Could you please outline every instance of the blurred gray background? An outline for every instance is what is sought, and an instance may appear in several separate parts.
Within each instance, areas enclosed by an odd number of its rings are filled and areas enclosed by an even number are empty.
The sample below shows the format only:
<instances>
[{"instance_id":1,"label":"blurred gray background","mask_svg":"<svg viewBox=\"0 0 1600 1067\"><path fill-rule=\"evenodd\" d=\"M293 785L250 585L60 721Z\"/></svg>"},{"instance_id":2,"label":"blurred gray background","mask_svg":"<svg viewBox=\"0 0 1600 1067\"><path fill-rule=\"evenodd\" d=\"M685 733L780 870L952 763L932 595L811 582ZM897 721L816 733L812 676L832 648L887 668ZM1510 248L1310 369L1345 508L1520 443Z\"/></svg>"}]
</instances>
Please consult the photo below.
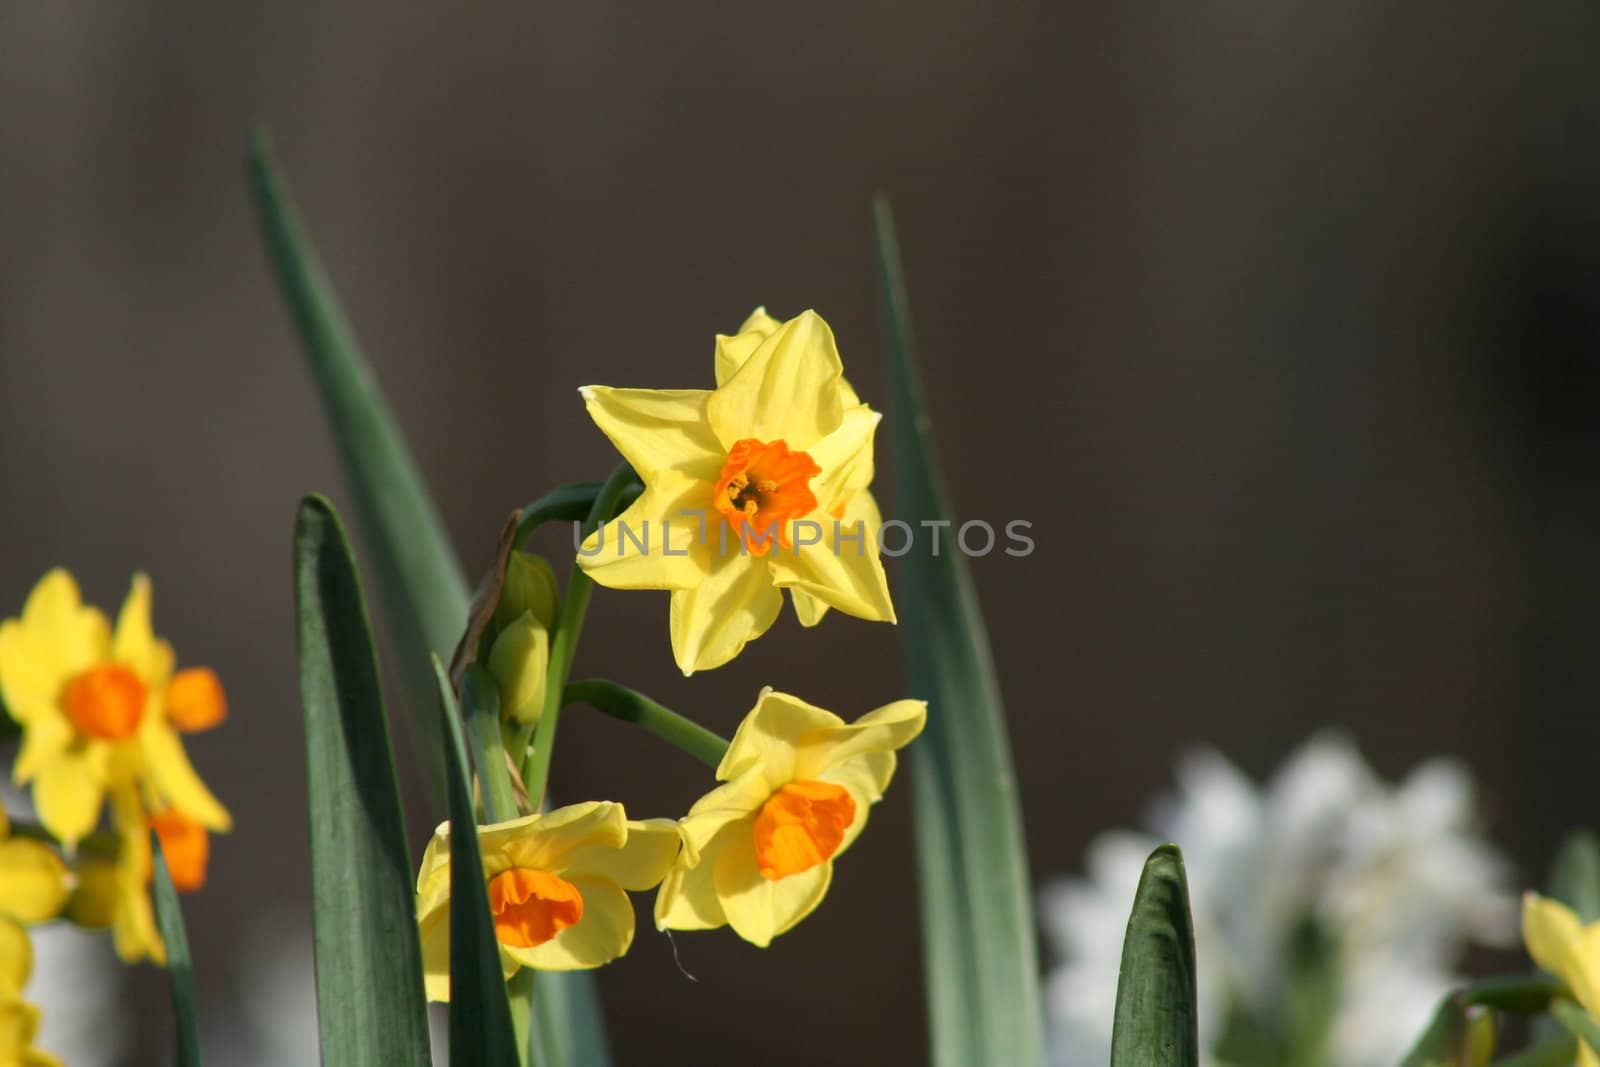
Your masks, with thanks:
<instances>
[{"instance_id":1,"label":"blurred gray background","mask_svg":"<svg viewBox=\"0 0 1600 1067\"><path fill-rule=\"evenodd\" d=\"M1442 750L1468 758L1489 793L1494 833L1534 873L1568 824L1595 820L1600 433L1600 272L1600 16L1591 5L836 3L805 4L107 5L54 0L0 6L0 610L11 614L46 567L70 564L93 600L114 608L135 568L155 576L158 626L187 662L215 665L231 690L233 719L190 750L239 823L215 848L210 886L186 903L216 1063L288 1062L262 1038L280 1008L311 1022L302 754L290 604L289 535L297 498L316 489L348 502L314 395L257 243L240 164L251 125L268 123L315 235L471 569L484 565L504 514L556 483L601 477L614 459L573 392L579 384L708 385L713 338L762 302L782 316L815 306L835 326L849 373L868 401L885 402L867 207L875 189L894 194L937 430L961 516L1034 522L1037 553L974 564L1011 712L1033 861L1039 876L1072 870L1095 831L1135 820L1183 746L1206 739L1258 774L1321 724L1344 724L1385 774ZM763 953L722 932L678 936L677 953L645 923L630 957L600 974L622 1064L901 1063L924 1053L905 783L884 802L819 913ZM599 592L577 670L609 673L725 730L770 682L852 715L900 696L893 630L837 616L806 632L789 616L729 667L685 681L671 666L664 594ZM613 796L641 815L678 814L705 786L697 765L612 723L575 713L566 720L554 786L562 796ZM131 979L139 1062L164 1062L171 1044L163 975L143 967ZM431 826L419 803L410 828L419 850Z\"/></svg>"}]
</instances>

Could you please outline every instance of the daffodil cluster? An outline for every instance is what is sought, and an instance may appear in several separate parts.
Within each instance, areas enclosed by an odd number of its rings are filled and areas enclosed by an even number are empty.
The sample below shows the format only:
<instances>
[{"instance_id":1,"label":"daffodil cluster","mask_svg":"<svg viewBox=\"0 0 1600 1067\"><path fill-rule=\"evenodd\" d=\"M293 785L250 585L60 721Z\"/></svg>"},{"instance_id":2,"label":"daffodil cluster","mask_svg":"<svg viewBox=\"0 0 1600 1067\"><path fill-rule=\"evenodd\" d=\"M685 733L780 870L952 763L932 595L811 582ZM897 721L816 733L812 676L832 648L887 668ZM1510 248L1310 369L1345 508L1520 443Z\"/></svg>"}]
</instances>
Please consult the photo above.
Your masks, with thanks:
<instances>
[{"instance_id":1,"label":"daffodil cluster","mask_svg":"<svg viewBox=\"0 0 1600 1067\"><path fill-rule=\"evenodd\" d=\"M736 335L716 338L713 390L649 390L589 386L580 391L595 422L621 452L638 484L635 501L613 518L605 514L583 542L564 597L547 563L515 549L505 554L497 604L483 623L478 657L495 683L521 815L477 827L484 883L506 978L522 969L567 970L597 967L628 952L636 921L627 893L655 890L654 921L659 930L705 930L724 926L762 948L813 912L828 892L835 860L857 839L894 774L898 751L920 734L928 714L922 701L898 700L850 722L787 693L765 688L729 743L632 691L596 682L609 697L590 701L641 725L713 765L716 783L678 819L632 819L619 802L591 801L541 812L555 712L570 702L566 672L581 615L580 583L671 592L669 643L684 674L725 665L773 624L787 589L801 624L815 627L831 607L870 620L895 620L878 546L879 512L871 493L873 436L880 418L847 383L831 331L813 311L782 323L758 309ZM432 999L449 999L450 828L445 823L428 844L418 877L416 901L427 991Z\"/></svg>"},{"instance_id":2,"label":"daffodil cluster","mask_svg":"<svg viewBox=\"0 0 1600 1067\"><path fill-rule=\"evenodd\" d=\"M38 822L27 826L0 815L0 923L7 939L3 962L12 968L0 977L0 999L19 991L27 960L10 928L63 919L88 928L110 928L117 953L125 961L166 961L149 894L152 865L151 831L157 835L177 889L190 892L204 885L211 833L230 830L231 817L194 770L179 735L212 728L227 717L226 697L216 673L205 667L178 668L172 647L153 632L149 579L137 575L113 625L100 610L84 603L72 574L58 568L43 576L17 616L0 623L0 701L22 732L12 780L29 789Z\"/></svg>"}]
</instances>

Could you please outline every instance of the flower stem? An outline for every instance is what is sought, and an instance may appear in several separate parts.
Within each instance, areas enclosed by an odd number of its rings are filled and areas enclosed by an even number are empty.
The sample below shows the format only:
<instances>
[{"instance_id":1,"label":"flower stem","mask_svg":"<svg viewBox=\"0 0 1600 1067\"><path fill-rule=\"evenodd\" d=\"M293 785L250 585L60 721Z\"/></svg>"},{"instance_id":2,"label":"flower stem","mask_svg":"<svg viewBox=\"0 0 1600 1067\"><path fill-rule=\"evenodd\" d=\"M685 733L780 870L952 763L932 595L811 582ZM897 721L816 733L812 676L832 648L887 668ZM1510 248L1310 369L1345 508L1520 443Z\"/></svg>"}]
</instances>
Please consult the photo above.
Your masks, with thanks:
<instances>
[{"instance_id":1,"label":"flower stem","mask_svg":"<svg viewBox=\"0 0 1600 1067\"><path fill-rule=\"evenodd\" d=\"M565 686L564 702L568 704L584 702L607 715L639 726L715 769L719 765L729 746L727 740L638 692L606 680L583 680Z\"/></svg>"},{"instance_id":2,"label":"flower stem","mask_svg":"<svg viewBox=\"0 0 1600 1067\"><path fill-rule=\"evenodd\" d=\"M536 810L542 806L548 778L552 751L562 705L562 697L594 584L585 571L575 563L568 581L557 622L551 637L544 706L532 736L532 747L523 764L523 777L530 802ZM619 502L636 477L628 463L622 463L613 471L596 496L582 530L584 538L615 515Z\"/></svg>"}]
</instances>

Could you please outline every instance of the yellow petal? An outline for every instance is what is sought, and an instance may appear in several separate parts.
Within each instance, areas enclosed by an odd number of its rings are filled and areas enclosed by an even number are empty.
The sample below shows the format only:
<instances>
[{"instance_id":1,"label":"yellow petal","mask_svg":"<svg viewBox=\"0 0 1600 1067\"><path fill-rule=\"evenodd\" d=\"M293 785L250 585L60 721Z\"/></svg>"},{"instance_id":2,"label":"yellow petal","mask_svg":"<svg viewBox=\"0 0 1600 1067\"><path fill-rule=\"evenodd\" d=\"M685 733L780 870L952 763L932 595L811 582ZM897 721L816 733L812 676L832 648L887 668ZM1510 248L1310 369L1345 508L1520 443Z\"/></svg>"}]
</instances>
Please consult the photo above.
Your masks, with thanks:
<instances>
[{"instance_id":1,"label":"yellow petal","mask_svg":"<svg viewBox=\"0 0 1600 1067\"><path fill-rule=\"evenodd\" d=\"M845 721L836 715L791 695L767 687L762 690L757 703L741 722L716 772L719 779L728 781L757 764L765 768L767 780L774 789L794 779L798 746L845 729Z\"/></svg>"},{"instance_id":2,"label":"yellow petal","mask_svg":"<svg viewBox=\"0 0 1600 1067\"><path fill-rule=\"evenodd\" d=\"M13 770L13 777L17 784L25 784L37 775L40 769L60 758L71 745L75 735L73 727L63 714L51 706L29 719L25 725L22 741Z\"/></svg>"},{"instance_id":3,"label":"yellow petal","mask_svg":"<svg viewBox=\"0 0 1600 1067\"><path fill-rule=\"evenodd\" d=\"M819 778L827 771L857 758L876 753L892 752L904 747L919 735L926 724L927 708L925 701L899 700L874 710L823 737L814 738L803 744L796 759L794 777L802 779Z\"/></svg>"},{"instance_id":4,"label":"yellow petal","mask_svg":"<svg viewBox=\"0 0 1600 1067\"><path fill-rule=\"evenodd\" d=\"M784 782L768 779L768 768L757 764L747 767L731 780L701 797L679 823L679 829L684 841L686 854L680 862L691 865L704 857L714 847L713 842L729 823L754 818L763 805Z\"/></svg>"},{"instance_id":5,"label":"yellow petal","mask_svg":"<svg viewBox=\"0 0 1600 1067\"><path fill-rule=\"evenodd\" d=\"M544 624L535 617L532 611L527 611L503 629L496 638L488 659L488 670L498 685L501 716L527 725L536 722L542 712L546 691L549 651L549 634Z\"/></svg>"},{"instance_id":6,"label":"yellow petal","mask_svg":"<svg viewBox=\"0 0 1600 1067\"><path fill-rule=\"evenodd\" d=\"M198 775L188 757L180 737L161 716L147 716L141 723L138 737L139 751L151 784L162 799L175 808L214 832L228 832L231 828L231 816Z\"/></svg>"},{"instance_id":7,"label":"yellow petal","mask_svg":"<svg viewBox=\"0 0 1600 1067\"><path fill-rule=\"evenodd\" d=\"M627 822L624 808L616 803L591 801L559 808L548 813L479 828L479 840L487 874L491 875L510 867L524 867L558 874L564 870L569 856L595 848L618 849L626 842Z\"/></svg>"},{"instance_id":8,"label":"yellow petal","mask_svg":"<svg viewBox=\"0 0 1600 1067\"><path fill-rule=\"evenodd\" d=\"M564 858L561 876L570 881L580 877L600 877L615 883L625 890L644 891L656 887L673 865L680 851L681 839L677 822L665 819L627 821L627 839L621 848L591 846L568 853Z\"/></svg>"},{"instance_id":9,"label":"yellow petal","mask_svg":"<svg viewBox=\"0 0 1600 1067\"><path fill-rule=\"evenodd\" d=\"M100 612L81 603L77 584L66 571L58 569L48 573L32 590L19 620L6 620L0 627L0 694L13 718L23 723L42 710L56 706L62 688L74 675L103 660L109 648L108 625Z\"/></svg>"},{"instance_id":10,"label":"yellow petal","mask_svg":"<svg viewBox=\"0 0 1600 1067\"><path fill-rule=\"evenodd\" d=\"M882 524L874 497L864 489L851 498L839 519L812 519L822 525L820 542L802 545L799 535L792 550L776 549L769 556L772 582L780 588L800 590L841 611L871 621L895 622L896 618L879 552L878 535Z\"/></svg>"},{"instance_id":11,"label":"yellow petal","mask_svg":"<svg viewBox=\"0 0 1600 1067\"><path fill-rule=\"evenodd\" d=\"M158 689L172 672L174 656L171 646L154 635L151 618L151 584L144 574L134 576L131 588L122 606L112 638L111 658L131 667L152 690Z\"/></svg>"},{"instance_id":12,"label":"yellow petal","mask_svg":"<svg viewBox=\"0 0 1600 1067\"><path fill-rule=\"evenodd\" d=\"M1600 922L1590 924L1582 929L1574 946L1572 971L1566 977L1580 1003L1592 1013L1600 1013Z\"/></svg>"},{"instance_id":13,"label":"yellow petal","mask_svg":"<svg viewBox=\"0 0 1600 1067\"><path fill-rule=\"evenodd\" d=\"M1570 983L1576 962L1576 945L1581 932L1581 925L1572 910L1560 902L1529 891L1523 897L1522 926L1523 937L1531 958L1543 969Z\"/></svg>"},{"instance_id":14,"label":"yellow petal","mask_svg":"<svg viewBox=\"0 0 1600 1067\"><path fill-rule=\"evenodd\" d=\"M37 1008L17 997L0 1000L0 1062L4 1062L8 1067L14 1067L22 1062L22 1055L34 1039L39 1023L39 1012Z\"/></svg>"},{"instance_id":15,"label":"yellow petal","mask_svg":"<svg viewBox=\"0 0 1600 1067\"><path fill-rule=\"evenodd\" d=\"M589 386L579 389L591 417L647 485L661 472L673 471L707 481L714 480L724 460L724 452L707 422L706 405L712 394L704 390L619 389L602 386Z\"/></svg>"},{"instance_id":16,"label":"yellow petal","mask_svg":"<svg viewBox=\"0 0 1600 1067\"><path fill-rule=\"evenodd\" d=\"M1600 1053L1596 1053L1588 1044L1580 1039L1579 1046L1578 1067L1600 1067Z\"/></svg>"},{"instance_id":17,"label":"yellow petal","mask_svg":"<svg viewBox=\"0 0 1600 1067\"><path fill-rule=\"evenodd\" d=\"M765 307L758 307L745 321L734 336L717 335L715 347L715 379L718 386L725 384L749 358L765 340L780 328L783 323L767 314Z\"/></svg>"},{"instance_id":18,"label":"yellow petal","mask_svg":"<svg viewBox=\"0 0 1600 1067\"><path fill-rule=\"evenodd\" d=\"M419 939L422 957L425 992L427 1000L447 1003L450 999L450 915L448 892L444 897L425 911L418 910Z\"/></svg>"},{"instance_id":19,"label":"yellow petal","mask_svg":"<svg viewBox=\"0 0 1600 1067\"><path fill-rule=\"evenodd\" d=\"M775 881L764 878L757 867L753 834L735 834L717 857L714 868L715 887L729 924L740 937L759 947L765 947L777 936L792 928L820 904L831 882L833 863L827 862Z\"/></svg>"},{"instance_id":20,"label":"yellow petal","mask_svg":"<svg viewBox=\"0 0 1600 1067\"><path fill-rule=\"evenodd\" d=\"M809 628L817 625L830 609L827 604L801 589L792 587L789 591L796 615L801 625Z\"/></svg>"},{"instance_id":21,"label":"yellow petal","mask_svg":"<svg viewBox=\"0 0 1600 1067\"><path fill-rule=\"evenodd\" d=\"M712 483L669 471L654 476L639 499L614 520L604 525L582 543L577 561L596 583L618 589L691 589L707 577L718 518L711 505Z\"/></svg>"},{"instance_id":22,"label":"yellow petal","mask_svg":"<svg viewBox=\"0 0 1600 1067\"><path fill-rule=\"evenodd\" d=\"M45 844L34 840L15 838L0 841L0 914L24 923L38 923L53 918L61 912L68 895L65 865L57 854Z\"/></svg>"},{"instance_id":23,"label":"yellow petal","mask_svg":"<svg viewBox=\"0 0 1600 1067\"><path fill-rule=\"evenodd\" d=\"M20 923L0 917L0 1000L16 996L26 984L32 969L32 951L30 939Z\"/></svg>"},{"instance_id":24,"label":"yellow petal","mask_svg":"<svg viewBox=\"0 0 1600 1067\"><path fill-rule=\"evenodd\" d=\"M686 676L697 670L713 669L735 658L747 642L763 634L777 618L782 606L782 596L773 584L766 562L760 557L742 554L737 547L725 553L712 553L709 573L694 589L673 590L669 624L675 662Z\"/></svg>"},{"instance_id":25,"label":"yellow petal","mask_svg":"<svg viewBox=\"0 0 1600 1067\"><path fill-rule=\"evenodd\" d=\"M806 450L823 472L811 481L810 487L817 500L818 510L829 514L871 483L875 472L873 445L875 432L881 420L881 415L864 405L858 405L845 411L840 426L825 438Z\"/></svg>"},{"instance_id":26,"label":"yellow petal","mask_svg":"<svg viewBox=\"0 0 1600 1067\"><path fill-rule=\"evenodd\" d=\"M674 867L662 882L654 904L654 918L657 929L698 930L718 928L728 922L715 889L713 863L703 862L695 867Z\"/></svg>"},{"instance_id":27,"label":"yellow petal","mask_svg":"<svg viewBox=\"0 0 1600 1067\"><path fill-rule=\"evenodd\" d=\"M804 451L837 429L843 417L842 366L831 329L813 310L788 321L766 338L727 382L714 391L706 402L706 416L724 451L740 439L753 438L764 441L785 440L792 449Z\"/></svg>"},{"instance_id":28,"label":"yellow petal","mask_svg":"<svg viewBox=\"0 0 1600 1067\"><path fill-rule=\"evenodd\" d=\"M522 965L541 970L572 970L598 967L625 954L632 942L635 925L634 909L621 888L606 878L573 876L568 879L583 899L582 917L577 923L560 931L547 942L528 948L503 947L504 953Z\"/></svg>"},{"instance_id":29,"label":"yellow petal","mask_svg":"<svg viewBox=\"0 0 1600 1067\"><path fill-rule=\"evenodd\" d=\"M33 799L41 822L69 853L75 849L77 843L94 828L99 819L104 799L105 781L104 773L106 745L91 744L85 748L72 748L38 770L34 781Z\"/></svg>"}]
</instances>

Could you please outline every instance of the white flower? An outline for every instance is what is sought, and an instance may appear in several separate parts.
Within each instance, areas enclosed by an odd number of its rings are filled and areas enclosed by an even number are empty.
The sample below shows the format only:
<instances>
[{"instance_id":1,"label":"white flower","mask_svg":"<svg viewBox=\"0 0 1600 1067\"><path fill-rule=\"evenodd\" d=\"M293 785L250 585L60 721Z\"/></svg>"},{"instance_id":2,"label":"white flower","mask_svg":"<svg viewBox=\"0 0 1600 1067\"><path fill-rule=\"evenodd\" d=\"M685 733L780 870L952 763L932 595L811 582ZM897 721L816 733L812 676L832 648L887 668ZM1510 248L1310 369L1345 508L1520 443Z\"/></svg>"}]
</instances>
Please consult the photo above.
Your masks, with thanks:
<instances>
[{"instance_id":1,"label":"white flower","mask_svg":"<svg viewBox=\"0 0 1600 1067\"><path fill-rule=\"evenodd\" d=\"M1441 759L1416 767L1397 788L1381 781L1341 736L1316 735L1261 789L1218 753L1203 749L1179 761L1177 792L1156 803L1147 834L1115 830L1096 839L1087 852L1087 877L1058 883L1044 892L1044 922L1062 961L1048 981L1052 1058L1056 1067L1099 1067L1108 1056L1122 937L1144 857L1159 841L1174 840L1184 849L1196 932L1201 1044L1216 1067L1225 1033L1236 1037L1253 1023L1281 1026L1291 1016L1286 1001L1294 987L1317 972L1331 979L1320 996L1328 1005L1322 1061L1333 1067L1391 1067L1425 1025L1437 1000L1458 981L1451 970L1468 940L1510 944L1516 929L1515 899L1507 890L1508 865L1497 850L1475 834L1471 783L1463 767ZM1263 1061L1242 1056L1228 1067L1255 1067Z\"/></svg>"}]
</instances>

